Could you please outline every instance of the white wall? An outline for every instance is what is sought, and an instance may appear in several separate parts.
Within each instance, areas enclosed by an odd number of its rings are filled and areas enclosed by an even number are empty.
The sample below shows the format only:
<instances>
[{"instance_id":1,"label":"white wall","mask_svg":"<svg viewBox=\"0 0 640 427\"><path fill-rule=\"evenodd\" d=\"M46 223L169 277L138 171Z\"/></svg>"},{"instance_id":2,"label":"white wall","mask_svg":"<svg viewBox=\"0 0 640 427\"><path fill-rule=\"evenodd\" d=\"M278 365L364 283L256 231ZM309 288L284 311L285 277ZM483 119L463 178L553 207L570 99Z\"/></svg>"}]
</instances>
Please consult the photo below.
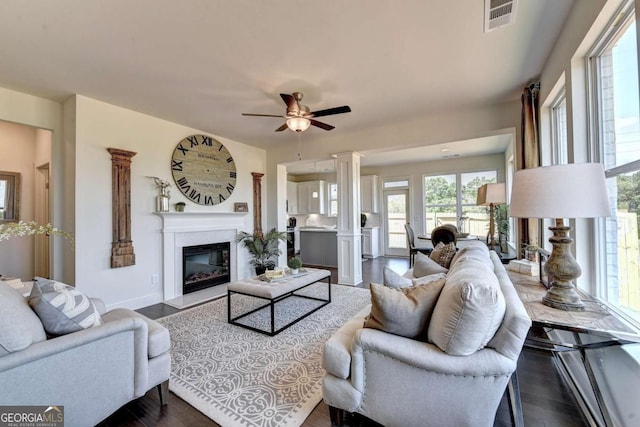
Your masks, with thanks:
<instances>
[{"instance_id":1,"label":"white wall","mask_svg":"<svg viewBox=\"0 0 640 427\"><path fill-rule=\"evenodd\" d=\"M34 213L34 199L33 195L34 179L34 157L36 150L36 129L28 126L5 122L0 122L0 171L15 172L20 173L20 201L19 220L32 221ZM33 279L33 237L17 237L9 240L0 242L0 274L20 278L25 281Z\"/></svg>"},{"instance_id":2,"label":"white wall","mask_svg":"<svg viewBox=\"0 0 640 427\"><path fill-rule=\"evenodd\" d=\"M157 192L152 180L145 176L156 176L173 183L170 167L170 160L175 147L185 136L203 133L194 129L81 96L75 97L75 125L73 130L65 131L65 135L75 135L75 192L76 196L75 211L76 222L75 283L78 288L89 295L101 298L110 306L142 307L162 301L162 219L153 214ZM136 258L135 266L114 269L110 268L112 232L112 210L111 156L106 150L111 147L136 152L131 164L131 209L132 237ZM171 210L177 201L186 202L188 211L225 212L233 211L233 202L249 202L250 213L244 217L244 231L253 230L252 181L251 172L265 172L266 154L263 150L221 137L212 135L227 147L235 160L238 174L236 189L227 201L214 207L198 206L186 199L173 185L171 193ZM243 251L239 251L240 277L247 260ZM152 285L151 274L160 275L160 283Z\"/></svg>"}]
</instances>

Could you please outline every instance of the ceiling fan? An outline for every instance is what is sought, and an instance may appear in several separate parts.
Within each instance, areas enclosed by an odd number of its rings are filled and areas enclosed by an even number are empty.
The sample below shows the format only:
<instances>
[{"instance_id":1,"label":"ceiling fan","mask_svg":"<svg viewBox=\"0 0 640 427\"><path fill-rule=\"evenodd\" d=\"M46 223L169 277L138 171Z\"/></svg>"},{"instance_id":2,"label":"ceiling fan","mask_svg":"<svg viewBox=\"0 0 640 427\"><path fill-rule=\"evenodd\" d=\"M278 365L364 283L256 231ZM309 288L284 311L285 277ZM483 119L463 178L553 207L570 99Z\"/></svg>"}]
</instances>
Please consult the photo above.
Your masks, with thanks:
<instances>
[{"instance_id":1,"label":"ceiling fan","mask_svg":"<svg viewBox=\"0 0 640 427\"><path fill-rule=\"evenodd\" d=\"M300 104L303 98L303 93L299 92L294 92L291 94L279 94L287 106L285 115L258 114L248 113L241 113L245 116L274 117L286 118L286 122L274 131L279 132L283 131L288 128L296 132L302 132L308 129L310 124L328 131L334 129L334 126L315 120L318 117L351 112L350 106L344 106L315 111L311 112L308 106Z\"/></svg>"}]
</instances>

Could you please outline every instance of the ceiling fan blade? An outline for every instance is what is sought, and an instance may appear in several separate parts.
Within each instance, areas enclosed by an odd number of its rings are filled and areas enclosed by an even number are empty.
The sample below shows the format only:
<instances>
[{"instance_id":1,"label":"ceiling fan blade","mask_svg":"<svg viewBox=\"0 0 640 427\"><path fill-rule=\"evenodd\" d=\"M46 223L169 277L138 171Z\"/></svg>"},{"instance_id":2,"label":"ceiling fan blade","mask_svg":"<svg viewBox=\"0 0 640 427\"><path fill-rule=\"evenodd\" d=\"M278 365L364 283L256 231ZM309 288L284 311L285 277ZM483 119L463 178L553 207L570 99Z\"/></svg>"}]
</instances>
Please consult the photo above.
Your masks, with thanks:
<instances>
[{"instance_id":1,"label":"ceiling fan blade","mask_svg":"<svg viewBox=\"0 0 640 427\"><path fill-rule=\"evenodd\" d=\"M317 111L311 113L312 117L319 117L323 116L339 114L351 112L350 106L344 106L331 108Z\"/></svg>"},{"instance_id":2,"label":"ceiling fan blade","mask_svg":"<svg viewBox=\"0 0 640 427\"><path fill-rule=\"evenodd\" d=\"M268 117L276 117L281 118L285 116L280 115L262 114L246 113L242 113L243 116L249 116Z\"/></svg>"},{"instance_id":3,"label":"ceiling fan blade","mask_svg":"<svg viewBox=\"0 0 640 427\"><path fill-rule=\"evenodd\" d=\"M291 95L289 94L285 94L281 93L280 95L283 100L287 106L287 113L296 113L300 111L298 103L295 98Z\"/></svg>"},{"instance_id":4,"label":"ceiling fan blade","mask_svg":"<svg viewBox=\"0 0 640 427\"><path fill-rule=\"evenodd\" d=\"M286 123L284 123L284 124L275 130L275 132L280 132L286 130L288 127Z\"/></svg>"},{"instance_id":5,"label":"ceiling fan blade","mask_svg":"<svg viewBox=\"0 0 640 427\"><path fill-rule=\"evenodd\" d=\"M312 125L323 129L329 131L335 128L334 126L321 122L317 121L313 119L309 119Z\"/></svg>"}]
</instances>

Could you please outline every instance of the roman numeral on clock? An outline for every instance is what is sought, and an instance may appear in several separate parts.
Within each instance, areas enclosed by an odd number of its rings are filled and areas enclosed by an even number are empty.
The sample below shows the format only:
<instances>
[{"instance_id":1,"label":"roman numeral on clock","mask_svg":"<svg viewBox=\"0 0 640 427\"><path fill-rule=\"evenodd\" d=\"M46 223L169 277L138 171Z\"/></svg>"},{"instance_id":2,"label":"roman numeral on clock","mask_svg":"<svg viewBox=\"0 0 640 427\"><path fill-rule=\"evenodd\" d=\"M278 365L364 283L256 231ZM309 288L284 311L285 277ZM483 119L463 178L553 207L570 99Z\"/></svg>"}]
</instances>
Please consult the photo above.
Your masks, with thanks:
<instances>
[{"instance_id":1,"label":"roman numeral on clock","mask_svg":"<svg viewBox=\"0 0 640 427\"><path fill-rule=\"evenodd\" d=\"M212 147L213 141L212 143L212 138L207 136L203 136L202 144L207 146Z\"/></svg>"},{"instance_id":2,"label":"roman numeral on clock","mask_svg":"<svg viewBox=\"0 0 640 427\"><path fill-rule=\"evenodd\" d=\"M215 205L214 200L212 196L205 196L204 201L205 205Z\"/></svg>"},{"instance_id":3,"label":"roman numeral on clock","mask_svg":"<svg viewBox=\"0 0 640 427\"><path fill-rule=\"evenodd\" d=\"M197 190L193 189L192 188L188 195L189 198L194 201L198 203L200 202L201 195Z\"/></svg>"},{"instance_id":4,"label":"roman numeral on clock","mask_svg":"<svg viewBox=\"0 0 640 427\"><path fill-rule=\"evenodd\" d=\"M230 178L235 178L237 177L237 173L234 171L230 171L229 174Z\"/></svg>"},{"instance_id":5,"label":"roman numeral on clock","mask_svg":"<svg viewBox=\"0 0 640 427\"><path fill-rule=\"evenodd\" d=\"M182 154L186 156L186 155L189 150L186 148L181 145L183 144L179 144L177 148L178 150L182 152Z\"/></svg>"},{"instance_id":6,"label":"roman numeral on clock","mask_svg":"<svg viewBox=\"0 0 640 427\"><path fill-rule=\"evenodd\" d=\"M177 171L183 171L183 163L182 161L172 160L172 170Z\"/></svg>"},{"instance_id":7,"label":"roman numeral on clock","mask_svg":"<svg viewBox=\"0 0 640 427\"><path fill-rule=\"evenodd\" d=\"M228 183L226 189L229 193L230 195L233 192L234 188L234 186L230 183Z\"/></svg>"},{"instance_id":8,"label":"roman numeral on clock","mask_svg":"<svg viewBox=\"0 0 640 427\"><path fill-rule=\"evenodd\" d=\"M199 145L197 140L197 136L193 135L195 136L190 136L186 138L191 144L191 148L192 148Z\"/></svg>"}]
</instances>

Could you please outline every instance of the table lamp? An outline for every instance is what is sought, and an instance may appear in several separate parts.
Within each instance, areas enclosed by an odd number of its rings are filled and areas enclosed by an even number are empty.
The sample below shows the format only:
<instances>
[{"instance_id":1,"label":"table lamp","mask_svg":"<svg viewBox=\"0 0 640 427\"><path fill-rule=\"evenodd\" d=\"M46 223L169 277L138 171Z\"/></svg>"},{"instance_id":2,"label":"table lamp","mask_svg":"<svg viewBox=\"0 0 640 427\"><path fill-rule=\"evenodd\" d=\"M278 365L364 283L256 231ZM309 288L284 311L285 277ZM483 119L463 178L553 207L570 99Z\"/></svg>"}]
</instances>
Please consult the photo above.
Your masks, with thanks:
<instances>
[{"instance_id":1,"label":"table lamp","mask_svg":"<svg viewBox=\"0 0 640 427\"><path fill-rule=\"evenodd\" d=\"M485 184L478 188L477 197L477 206L489 206L490 215L489 224L489 230L487 242L490 249L494 248L499 245L495 240L494 206L500 204L506 203L505 183L491 183L489 184Z\"/></svg>"},{"instance_id":2,"label":"table lamp","mask_svg":"<svg viewBox=\"0 0 640 427\"><path fill-rule=\"evenodd\" d=\"M603 166L599 163L586 163L551 166L520 170L514 173L510 207L510 216L521 218L555 218L555 226L549 227L553 234L548 241L554 246L545 266L546 273L553 279L550 287L543 299L543 304L555 308L569 310L583 310L584 306L573 282L581 273L581 269L569 249L574 240L568 235L572 227L564 225L564 218L588 218L605 217L611 214Z\"/></svg>"}]
</instances>

